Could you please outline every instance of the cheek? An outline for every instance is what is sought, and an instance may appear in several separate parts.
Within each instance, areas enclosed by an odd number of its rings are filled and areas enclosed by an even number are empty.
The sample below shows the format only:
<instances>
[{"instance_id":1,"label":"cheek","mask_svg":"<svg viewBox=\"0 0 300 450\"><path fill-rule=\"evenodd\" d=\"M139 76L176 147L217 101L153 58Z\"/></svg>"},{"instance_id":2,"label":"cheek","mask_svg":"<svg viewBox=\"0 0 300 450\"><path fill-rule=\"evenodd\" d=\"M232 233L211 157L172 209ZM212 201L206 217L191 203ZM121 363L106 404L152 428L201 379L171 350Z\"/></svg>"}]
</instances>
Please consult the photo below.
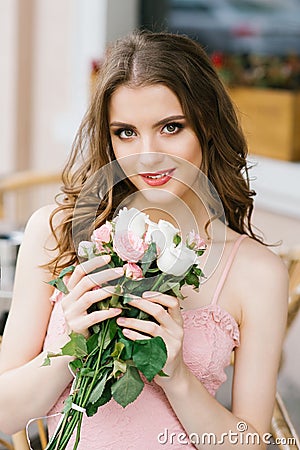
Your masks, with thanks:
<instances>
[{"instance_id":1,"label":"cheek","mask_svg":"<svg viewBox=\"0 0 300 450\"><path fill-rule=\"evenodd\" d=\"M198 140L192 139L190 141L186 143L185 147L184 156L183 154L184 159L198 168L200 168L202 161L202 150Z\"/></svg>"}]
</instances>

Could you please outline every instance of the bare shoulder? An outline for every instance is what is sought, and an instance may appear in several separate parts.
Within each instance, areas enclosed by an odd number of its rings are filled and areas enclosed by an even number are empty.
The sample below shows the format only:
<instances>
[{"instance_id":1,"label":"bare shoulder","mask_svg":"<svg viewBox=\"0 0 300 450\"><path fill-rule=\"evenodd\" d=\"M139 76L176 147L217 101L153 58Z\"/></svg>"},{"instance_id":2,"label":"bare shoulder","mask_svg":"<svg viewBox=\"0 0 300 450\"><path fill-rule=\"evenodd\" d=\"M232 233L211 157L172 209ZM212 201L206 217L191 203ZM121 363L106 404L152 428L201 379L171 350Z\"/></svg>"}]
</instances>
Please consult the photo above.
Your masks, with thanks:
<instances>
[{"instance_id":1,"label":"bare shoulder","mask_svg":"<svg viewBox=\"0 0 300 450\"><path fill-rule=\"evenodd\" d=\"M9 316L5 329L5 333L1 353L0 371L20 366L30 360L41 351L50 316L52 311L52 305L49 299L53 292L53 287L46 283L54 277L48 268L49 262L54 258L56 242L52 234L49 219L57 205L49 205L41 208L32 214L27 223L18 255L12 299Z\"/></svg>"},{"instance_id":2,"label":"bare shoulder","mask_svg":"<svg viewBox=\"0 0 300 450\"><path fill-rule=\"evenodd\" d=\"M288 301L288 290L289 278L287 269L284 263L278 255L268 247L250 238L246 238L241 245L236 260L238 289L241 294L244 309L254 309L259 308L260 311L270 309L275 307L283 312L286 309Z\"/></svg>"},{"instance_id":3,"label":"bare shoulder","mask_svg":"<svg viewBox=\"0 0 300 450\"><path fill-rule=\"evenodd\" d=\"M54 247L56 246L56 242L51 229L50 223L50 219L52 214L57 207L54 203L50 205L47 205L40 208L33 213L29 219L25 228L24 237L22 247L27 247L27 244L31 249L32 245L37 251L39 247L45 258L53 258L54 254ZM63 219L64 214L61 210L58 213L54 215L53 222L54 229ZM43 265L48 261L43 261Z\"/></svg>"},{"instance_id":4,"label":"bare shoulder","mask_svg":"<svg viewBox=\"0 0 300 450\"><path fill-rule=\"evenodd\" d=\"M267 277L274 278L274 276L278 276L283 279L288 278L287 268L281 258L269 247L251 238L246 238L243 242L238 253L239 262L241 269L247 273L249 279L259 276L260 279L262 275Z\"/></svg>"},{"instance_id":5,"label":"bare shoulder","mask_svg":"<svg viewBox=\"0 0 300 450\"><path fill-rule=\"evenodd\" d=\"M51 215L58 206L55 204L50 204L41 207L34 212L30 217L25 228L25 233L29 229L33 228L41 233L46 233L50 231L50 219ZM63 216L63 212L58 212L58 213L54 221L54 225L58 223Z\"/></svg>"}]
</instances>

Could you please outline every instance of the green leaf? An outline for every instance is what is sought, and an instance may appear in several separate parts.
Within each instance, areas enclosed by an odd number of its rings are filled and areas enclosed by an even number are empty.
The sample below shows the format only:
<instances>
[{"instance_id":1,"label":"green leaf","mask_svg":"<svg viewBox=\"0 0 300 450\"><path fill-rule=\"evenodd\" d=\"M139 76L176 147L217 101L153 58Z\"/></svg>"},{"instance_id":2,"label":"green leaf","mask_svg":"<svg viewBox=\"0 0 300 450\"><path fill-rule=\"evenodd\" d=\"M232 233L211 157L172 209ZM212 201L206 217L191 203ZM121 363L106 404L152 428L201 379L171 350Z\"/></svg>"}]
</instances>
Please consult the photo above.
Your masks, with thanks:
<instances>
[{"instance_id":1,"label":"green leaf","mask_svg":"<svg viewBox=\"0 0 300 450\"><path fill-rule=\"evenodd\" d=\"M113 399L123 407L125 407L129 404L136 400L136 399L143 390L144 384L142 380L137 369L133 366L128 366L125 374L121 377L113 384L111 390Z\"/></svg>"},{"instance_id":2,"label":"green leaf","mask_svg":"<svg viewBox=\"0 0 300 450\"><path fill-rule=\"evenodd\" d=\"M156 273L160 271L160 269L158 268L152 268L147 270L147 274L152 273Z\"/></svg>"},{"instance_id":3,"label":"green leaf","mask_svg":"<svg viewBox=\"0 0 300 450\"><path fill-rule=\"evenodd\" d=\"M171 289L173 293L174 293L176 297L182 300L184 299L184 297L181 292L180 288L180 284L178 283L176 283Z\"/></svg>"},{"instance_id":4,"label":"green leaf","mask_svg":"<svg viewBox=\"0 0 300 450\"><path fill-rule=\"evenodd\" d=\"M110 265L111 263L112 267L122 267L124 263L119 257L116 253L111 253L111 260ZM112 264L113 262L113 266Z\"/></svg>"},{"instance_id":5,"label":"green leaf","mask_svg":"<svg viewBox=\"0 0 300 450\"><path fill-rule=\"evenodd\" d=\"M142 278L144 279L134 281L130 280L124 283L123 287L124 289L124 294L133 294L139 296L144 292L148 290L152 290L152 288L156 282L158 277L156 276L152 276L148 278Z\"/></svg>"},{"instance_id":6,"label":"green leaf","mask_svg":"<svg viewBox=\"0 0 300 450\"><path fill-rule=\"evenodd\" d=\"M91 370L93 369L83 367L80 371L80 376L89 377L93 377L95 373L95 370Z\"/></svg>"},{"instance_id":7,"label":"green leaf","mask_svg":"<svg viewBox=\"0 0 300 450\"><path fill-rule=\"evenodd\" d=\"M123 284L123 289L125 294L128 293L132 293L132 290L133 292L135 288L139 286L141 280L135 280L127 279Z\"/></svg>"},{"instance_id":8,"label":"green leaf","mask_svg":"<svg viewBox=\"0 0 300 450\"><path fill-rule=\"evenodd\" d=\"M48 284L52 285L53 286L61 292L66 295L69 293L68 289L64 282L61 278L57 278L48 282Z\"/></svg>"},{"instance_id":9,"label":"green leaf","mask_svg":"<svg viewBox=\"0 0 300 450\"><path fill-rule=\"evenodd\" d=\"M123 295L123 305L125 305L132 301L133 299L133 298L132 294L129 294L127 293Z\"/></svg>"},{"instance_id":10,"label":"green leaf","mask_svg":"<svg viewBox=\"0 0 300 450\"><path fill-rule=\"evenodd\" d=\"M125 346L122 342L119 341L115 343L114 351L111 354L112 358L113 357L119 358Z\"/></svg>"},{"instance_id":11,"label":"green leaf","mask_svg":"<svg viewBox=\"0 0 300 450\"><path fill-rule=\"evenodd\" d=\"M104 350L111 344L112 340L111 336L115 337L114 336L117 330L116 324L114 320L114 325L111 325L111 321L112 323L113 319L107 319L110 321L107 330L106 328L106 332L104 328L102 328L100 335L99 333L98 341L98 345L101 346L102 339L104 338L103 345L103 350ZM104 337L103 334L103 333L105 333ZM110 327L112 327L111 329L110 331Z\"/></svg>"},{"instance_id":12,"label":"green leaf","mask_svg":"<svg viewBox=\"0 0 300 450\"><path fill-rule=\"evenodd\" d=\"M128 339L123 336L123 333L119 339L119 342L123 344L124 346L122 352L120 356L121 356L123 360L127 360L132 359L132 354L134 343L134 341Z\"/></svg>"},{"instance_id":13,"label":"green leaf","mask_svg":"<svg viewBox=\"0 0 300 450\"><path fill-rule=\"evenodd\" d=\"M51 362L50 358L48 355L44 360L42 366L41 364L42 368L44 366L50 366Z\"/></svg>"},{"instance_id":14,"label":"green leaf","mask_svg":"<svg viewBox=\"0 0 300 450\"><path fill-rule=\"evenodd\" d=\"M73 399L73 395L69 395L65 400L64 402L63 413L67 414L71 409L72 407Z\"/></svg>"},{"instance_id":15,"label":"green leaf","mask_svg":"<svg viewBox=\"0 0 300 450\"><path fill-rule=\"evenodd\" d=\"M139 309L132 306L130 306L130 307L126 312L126 317L133 318L137 318L138 314L139 315L140 310Z\"/></svg>"},{"instance_id":16,"label":"green leaf","mask_svg":"<svg viewBox=\"0 0 300 450\"><path fill-rule=\"evenodd\" d=\"M203 272L200 268L195 265L193 269L193 271L196 275L200 277L203 276Z\"/></svg>"},{"instance_id":17,"label":"green leaf","mask_svg":"<svg viewBox=\"0 0 300 450\"><path fill-rule=\"evenodd\" d=\"M126 372L127 366L126 362L120 359L114 359L113 367L113 371L112 373L114 377L117 377L121 375L121 374Z\"/></svg>"},{"instance_id":18,"label":"green leaf","mask_svg":"<svg viewBox=\"0 0 300 450\"><path fill-rule=\"evenodd\" d=\"M199 287L199 279L197 275L196 275L191 271L185 276L185 280L188 285L192 285L196 287Z\"/></svg>"},{"instance_id":19,"label":"green leaf","mask_svg":"<svg viewBox=\"0 0 300 450\"><path fill-rule=\"evenodd\" d=\"M98 335L100 328L99 326L98 333L96 333L96 332L89 337L86 344L87 344L87 351L89 355L98 345L98 343L99 333Z\"/></svg>"},{"instance_id":20,"label":"green leaf","mask_svg":"<svg viewBox=\"0 0 300 450\"><path fill-rule=\"evenodd\" d=\"M167 375L163 370L160 370L157 375L164 377L169 377L168 373Z\"/></svg>"},{"instance_id":21,"label":"green leaf","mask_svg":"<svg viewBox=\"0 0 300 450\"><path fill-rule=\"evenodd\" d=\"M65 355L74 356L78 358L82 358L82 357L87 355L87 346L85 337L81 334L73 332L68 336L70 337L70 341L66 343L62 349L62 354Z\"/></svg>"},{"instance_id":22,"label":"green leaf","mask_svg":"<svg viewBox=\"0 0 300 450\"><path fill-rule=\"evenodd\" d=\"M158 290L161 292L165 292L172 289L178 284L181 277L178 277L172 276L162 283L160 287L158 287Z\"/></svg>"},{"instance_id":23,"label":"green leaf","mask_svg":"<svg viewBox=\"0 0 300 450\"><path fill-rule=\"evenodd\" d=\"M93 403L89 402L86 406L86 413L88 417L90 417L97 413L98 408L106 403L110 400L112 396L111 391L111 380L107 380L106 384L101 396L100 397L97 402Z\"/></svg>"},{"instance_id":24,"label":"green leaf","mask_svg":"<svg viewBox=\"0 0 300 450\"><path fill-rule=\"evenodd\" d=\"M120 297L122 293L122 288L120 284L117 284L115 287L114 293L113 293L109 302L109 305L112 307L120 307L121 305L120 301Z\"/></svg>"},{"instance_id":25,"label":"green leaf","mask_svg":"<svg viewBox=\"0 0 300 450\"><path fill-rule=\"evenodd\" d=\"M96 385L91 394L89 398L89 402L90 402L93 404L95 404L100 398L104 390L108 375L108 373L107 371Z\"/></svg>"},{"instance_id":26,"label":"green leaf","mask_svg":"<svg viewBox=\"0 0 300 450\"><path fill-rule=\"evenodd\" d=\"M69 364L70 368L75 372L76 370L81 368L83 364L81 360L80 359L76 359L72 361Z\"/></svg>"},{"instance_id":27,"label":"green leaf","mask_svg":"<svg viewBox=\"0 0 300 450\"><path fill-rule=\"evenodd\" d=\"M117 332L118 326L116 322L116 319L112 318L110 321L108 331L111 342L113 340Z\"/></svg>"},{"instance_id":28,"label":"green leaf","mask_svg":"<svg viewBox=\"0 0 300 450\"><path fill-rule=\"evenodd\" d=\"M153 379L164 366L166 362L167 358L167 351L166 346L163 340L160 336L157 336L149 339L139 340L134 341L133 354L133 360L137 368L144 374L148 381L152 381Z\"/></svg>"},{"instance_id":29,"label":"green leaf","mask_svg":"<svg viewBox=\"0 0 300 450\"><path fill-rule=\"evenodd\" d=\"M141 266L143 274L145 275L147 271L150 267L153 261L155 261L157 257L157 250L156 245L153 241L148 247L141 260Z\"/></svg>"},{"instance_id":30,"label":"green leaf","mask_svg":"<svg viewBox=\"0 0 300 450\"><path fill-rule=\"evenodd\" d=\"M181 236L178 234L176 234L173 238L173 242L177 248L178 244L180 244L181 240Z\"/></svg>"},{"instance_id":31,"label":"green leaf","mask_svg":"<svg viewBox=\"0 0 300 450\"><path fill-rule=\"evenodd\" d=\"M75 270L75 266L73 265L71 266L69 266L63 269L62 270L59 275L59 278L63 278L66 274L71 273Z\"/></svg>"},{"instance_id":32,"label":"green leaf","mask_svg":"<svg viewBox=\"0 0 300 450\"><path fill-rule=\"evenodd\" d=\"M149 314L143 311L139 310L139 312L136 318L142 320L148 320L150 318ZM153 318L150 319L153 320Z\"/></svg>"},{"instance_id":33,"label":"green leaf","mask_svg":"<svg viewBox=\"0 0 300 450\"><path fill-rule=\"evenodd\" d=\"M49 366L51 363L51 358L58 357L58 356L62 356L62 352L56 353L52 352L48 352L46 357L42 365L43 366Z\"/></svg>"}]
</instances>

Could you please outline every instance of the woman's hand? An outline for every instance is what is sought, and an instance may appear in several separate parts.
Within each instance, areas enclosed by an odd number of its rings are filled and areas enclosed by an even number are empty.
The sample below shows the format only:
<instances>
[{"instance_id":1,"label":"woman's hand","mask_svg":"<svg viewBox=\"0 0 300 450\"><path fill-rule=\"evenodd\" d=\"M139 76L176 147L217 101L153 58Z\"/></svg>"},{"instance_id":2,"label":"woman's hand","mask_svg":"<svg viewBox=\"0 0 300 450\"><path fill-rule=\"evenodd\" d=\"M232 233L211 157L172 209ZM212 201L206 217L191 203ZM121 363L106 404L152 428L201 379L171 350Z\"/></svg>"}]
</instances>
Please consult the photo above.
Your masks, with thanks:
<instances>
[{"instance_id":1,"label":"woman's hand","mask_svg":"<svg viewBox=\"0 0 300 450\"><path fill-rule=\"evenodd\" d=\"M62 307L69 333L71 331L82 334L87 338L89 334L88 328L102 321L116 316L123 311L119 308L110 308L106 310L97 310L89 313L88 310L93 304L111 297L114 291L114 286L108 286L101 288L101 284L105 284L122 276L124 272L123 268L114 268L106 269L100 272L94 273L90 273L110 262L110 256L99 256L78 265L70 277L67 284L69 292L62 300ZM93 288L98 287L98 289Z\"/></svg>"},{"instance_id":2,"label":"woman's hand","mask_svg":"<svg viewBox=\"0 0 300 450\"><path fill-rule=\"evenodd\" d=\"M149 335L154 337L159 336L163 339L166 345L168 354L167 361L163 369L165 373L170 376L167 377L155 376L155 382L163 387L165 383L168 383L174 379L176 374L186 367L183 360L182 350L183 336L183 322L178 299L172 296L152 291L146 291L141 298L137 297L132 300L130 304L154 317L157 323L150 321L133 318L119 317L117 320L118 325L122 326L124 335L128 338L134 340L149 338Z\"/></svg>"}]
</instances>

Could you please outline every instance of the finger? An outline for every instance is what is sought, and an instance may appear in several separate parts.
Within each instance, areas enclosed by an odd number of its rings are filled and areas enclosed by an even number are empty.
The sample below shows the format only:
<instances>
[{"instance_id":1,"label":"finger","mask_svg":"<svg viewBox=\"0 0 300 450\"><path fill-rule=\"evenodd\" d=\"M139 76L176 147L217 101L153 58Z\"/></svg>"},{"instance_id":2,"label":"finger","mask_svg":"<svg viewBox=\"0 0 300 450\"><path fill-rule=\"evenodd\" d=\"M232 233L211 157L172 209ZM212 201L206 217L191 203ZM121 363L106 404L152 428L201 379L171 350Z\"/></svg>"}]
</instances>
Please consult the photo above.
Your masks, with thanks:
<instances>
[{"instance_id":1,"label":"finger","mask_svg":"<svg viewBox=\"0 0 300 450\"><path fill-rule=\"evenodd\" d=\"M84 276L72 290L69 297L73 300L75 300L82 296L86 292L97 286L99 286L105 283L109 283L109 281L114 280L121 277L124 273L124 269L121 267L116 268L106 269L100 272Z\"/></svg>"},{"instance_id":2,"label":"finger","mask_svg":"<svg viewBox=\"0 0 300 450\"><path fill-rule=\"evenodd\" d=\"M88 310L89 307L98 302L106 299L112 296L115 290L115 286L105 286L107 287L100 288L96 290L92 290L87 292L81 296L78 300L74 301L74 300L70 295L62 299L62 307L66 315L67 306L71 311L71 313L75 313L80 314Z\"/></svg>"},{"instance_id":3,"label":"finger","mask_svg":"<svg viewBox=\"0 0 300 450\"><path fill-rule=\"evenodd\" d=\"M139 332L145 333L151 336L157 336L162 334L162 330L160 326L154 322L150 321L133 318L121 317L120 316L117 320L117 324L120 326L124 327L123 332L127 329L129 328L136 331L141 331Z\"/></svg>"},{"instance_id":4,"label":"finger","mask_svg":"<svg viewBox=\"0 0 300 450\"><path fill-rule=\"evenodd\" d=\"M69 330L78 333L82 334L86 337L90 336L89 335L88 328L89 328L98 323L111 318L118 316L123 310L119 308L110 308L110 309L92 312L79 317L77 315L76 319L68 321L68 326Z\"/></svg>"},{"instance_id":5,"label":"finger","mask_svg":"<svg viewBox=\"0 0 300 450\"><path fill-rule=\"evenodd\" d=\"M148 336L143 335L133 330L126 329L122 330L122 331L125 337L126 337L132 340L139 340L150 339L150 337Z\"/></svg>"},{"instance_id":6,"label":"finger","mask_svg":"<svg viewBox=\"0 0 300 450\"><path fill-rule=\"evenodd\" d=\"M174 329L174 324L181 326L182 324L182 318L180 312L177 315L175 309L179 308L177 299L171 296L167 296L162 294L163 297L157 296L152 298L144 299L142 298L134 299L128 303L133 306L134 306L151 315L163 326L167 328ZM170 297L167 299L164 297Z\"/></svg>"},{"instance_id":7,"label":"finger","mask_svg":"<svg viewBox=\"0 0 300 450\"><path fill-rule=\"evenodd\" d=\"M72 290L78 283L85 276L98 268L102 267L107 264L109 263L110 259L111 259L109 255L101 255L103 256L98 256L82 263L77 265L76 265L75 269L70 278L67 284L69 290Z\"/></svg>"},{"instance_id":8,"label":"finger","mask_svg":"<svg viewBox=\"0 0 300 450\"><path fill-rule=\"evenodd\" d=\"M178 324L182 324L183 323L182 316L180 310L180 306L179 301L176 297L158 292L150 291L146 291L142 294L142 298L149 300L154 303L158 303L168 308L168 311L170 315Z\"/></svg>"}]
</instances>

